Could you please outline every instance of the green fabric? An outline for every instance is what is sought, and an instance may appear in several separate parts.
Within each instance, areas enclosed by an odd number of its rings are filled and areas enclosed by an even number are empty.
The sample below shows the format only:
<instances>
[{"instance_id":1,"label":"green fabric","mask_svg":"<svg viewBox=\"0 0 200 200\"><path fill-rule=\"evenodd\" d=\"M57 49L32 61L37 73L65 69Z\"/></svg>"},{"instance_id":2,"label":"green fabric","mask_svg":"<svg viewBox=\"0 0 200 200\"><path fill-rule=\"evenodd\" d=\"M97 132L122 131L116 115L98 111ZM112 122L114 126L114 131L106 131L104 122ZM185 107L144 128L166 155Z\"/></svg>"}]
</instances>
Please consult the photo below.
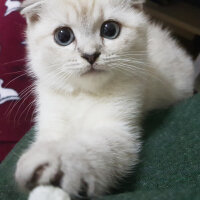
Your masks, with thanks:
<instances>
[{"instance_id":1,"label":"green fabric","mask_svg":"<svg viewBox=\"0 0 200 200\"><path fill-rule=\"evenodd\" d=\"M179 104L166 110L159 111L155 111L149 114L143 125L144 129L143 145L143 149L141 153L141 163L135 168L135 173L122 184L121 188L112 195L100 198L97 200L185 200L200 200L200 95L196 95L195 97ZM0 166L0 200L25 200L26 196L19 193L13 179L13 174L16 161L21 153L29 144L33 137L33 131L30 131L18 144L3 163Z\"/></svg>"}]
</instances>

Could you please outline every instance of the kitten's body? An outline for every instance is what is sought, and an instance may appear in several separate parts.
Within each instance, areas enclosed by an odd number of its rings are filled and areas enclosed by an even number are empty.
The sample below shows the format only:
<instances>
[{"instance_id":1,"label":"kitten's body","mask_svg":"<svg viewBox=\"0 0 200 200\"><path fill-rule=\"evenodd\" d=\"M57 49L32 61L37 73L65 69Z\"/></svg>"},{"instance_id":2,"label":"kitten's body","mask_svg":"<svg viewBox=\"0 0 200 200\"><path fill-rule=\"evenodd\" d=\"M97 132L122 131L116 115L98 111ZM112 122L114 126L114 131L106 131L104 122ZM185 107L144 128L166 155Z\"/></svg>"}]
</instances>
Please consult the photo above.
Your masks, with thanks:
<instances>
[{"instance_id":1,"label":"kitten's body","mask_svg":"<svg viewBox=\"0 0 200 200\"><path fill-rule=\"evenodd\" d=\"M192 62L184 52L176 45L167 32L163 31L158 27L150 24L146 18L139 12L131 7L134 1L110 0L106 4L99 0L90 1L86 0L77 0L75 4L70 0L53 1L46 3L42 3L42 8L37 8L41 19L35 22L31 22L32 12L28 8L26 13L29 25L27 33L30 64L31 70L37 78L36 91L38 102L37 133L35 142L19 161L16 173L16 179L22 187L32 188L36 185L53 183L60 172L62 173L61 187L71 195L77 195L84 190L88 196L94 196L104 194L109 188L114 186L118 179L126 175L137 162L140 148L140 120L143 113L152 109L164 107L188 97L193 93L193 69ZM63 25L64 13L68 13L68 18L77 38L76 45L66 48L66 56L63 48L59 47L52 41L52 37L49 33L57 27ZM92 29L95 25L95 29L108 19L118 20L122 25L121 35L117 41L101 41L99 35ZM106 71L100 72L85 73L89 64L80 57L80 51L91 53L99 48L102 54L96 63L98 68ZM69 63L75 69L79 69L75 77ZM39 170L37 181L32 180ZM76 32L80 25L80 33ZM54 12L51 8L57 6ZM56 72L59 65L60 71ZM78 12L80 16L76 17ZM65 75L70 72L69 76Z\"/></svg>"}]
</instances>

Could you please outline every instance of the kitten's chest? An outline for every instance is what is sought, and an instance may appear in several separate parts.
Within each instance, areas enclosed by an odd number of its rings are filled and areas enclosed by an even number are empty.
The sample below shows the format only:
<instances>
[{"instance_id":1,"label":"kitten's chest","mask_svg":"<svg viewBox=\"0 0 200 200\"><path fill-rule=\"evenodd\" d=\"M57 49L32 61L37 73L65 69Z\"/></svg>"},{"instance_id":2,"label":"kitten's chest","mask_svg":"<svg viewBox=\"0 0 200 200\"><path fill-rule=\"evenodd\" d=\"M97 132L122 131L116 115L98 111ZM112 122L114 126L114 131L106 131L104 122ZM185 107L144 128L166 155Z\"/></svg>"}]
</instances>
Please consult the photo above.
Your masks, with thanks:
<instances>
[{"instance_id":1,"label":"kitten's chest","mask_svg":"<svg viewBox=\"0 0 200 200\"><path fill-rule=\"evenodd\" d=\"M82 95L79 95L81 96L63 98L63 99L59 101L59 105L55 107L55 112L63 118L68 122L72 124L82 124L82 125L90 123L90 124L97 123L98 118L99 119L104 119L109 118L115 114L116 110L116 106L114 102L108 100L98 98L94 98Z\"/></svg>"},{"instance_id":2,"label":"kitten's chest","mask_svg":"<svg viewBox=\"0 0 200 200\"><path fill-rule=\"evenodd\" d=\"M52 132L57 132L54 136L57 140L58 137L66 137L71 133L74 135L87 132L95 132L96 130L100 130L104 127L121 127L125 126L130 123L130 120L134 122L130 124L134 124L139 120L136 119L140 116L141 106L139 97L137 90L134 90L134 87L124 87L123 90L119 88L116 89L116 92L112 91L105 94L101 93L100 95L96 96L89 95L85 93L76 95L68 95L58 94L54 92L45 90L40 90L39 100L38 119L38 125L40 130L46 130L46 126Z\"/></svg>"},{"instance_id":3,"label":"kitten's chest","mask_svg":"<svg viewBox=\"0 0 200 200\"><path fill-rule=\"evenodd\" d=\"M62 120L63 123L69 124L72 126L82 126L95 125L99 124L100 125L110 120L120 120L126 118L123 116L128 116L128 117L132 116L136 112L138 112L139 106L136 99L130 99L130 96L115 96L99 97L95 97L87 95L67 96L62 96L50 94L45 94L41 100L41 104L40 111L50 119L57 119Z\"/></svg>"}]
</instances>

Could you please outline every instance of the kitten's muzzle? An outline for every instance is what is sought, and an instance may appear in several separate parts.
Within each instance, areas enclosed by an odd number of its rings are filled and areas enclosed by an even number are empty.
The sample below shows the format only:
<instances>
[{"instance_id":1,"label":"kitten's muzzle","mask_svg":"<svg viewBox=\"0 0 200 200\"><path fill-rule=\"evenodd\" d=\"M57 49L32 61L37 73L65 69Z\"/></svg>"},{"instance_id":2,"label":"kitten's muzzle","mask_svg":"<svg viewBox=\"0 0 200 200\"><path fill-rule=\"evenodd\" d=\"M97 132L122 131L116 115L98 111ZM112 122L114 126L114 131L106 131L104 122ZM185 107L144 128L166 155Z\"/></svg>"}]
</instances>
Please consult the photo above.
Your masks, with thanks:
<instances>
[{"instance_id":1,"label":"kitten's muzzle","mask_svg":"<svg viewBox=\"0 0 200 200\"><path fill-rule=\"evenodd\" d=\"M96 61L100 55L102 53L96 52L93 54L83 54L81 57L88 61L92 66Z\"/></svg>"}]
</instances>

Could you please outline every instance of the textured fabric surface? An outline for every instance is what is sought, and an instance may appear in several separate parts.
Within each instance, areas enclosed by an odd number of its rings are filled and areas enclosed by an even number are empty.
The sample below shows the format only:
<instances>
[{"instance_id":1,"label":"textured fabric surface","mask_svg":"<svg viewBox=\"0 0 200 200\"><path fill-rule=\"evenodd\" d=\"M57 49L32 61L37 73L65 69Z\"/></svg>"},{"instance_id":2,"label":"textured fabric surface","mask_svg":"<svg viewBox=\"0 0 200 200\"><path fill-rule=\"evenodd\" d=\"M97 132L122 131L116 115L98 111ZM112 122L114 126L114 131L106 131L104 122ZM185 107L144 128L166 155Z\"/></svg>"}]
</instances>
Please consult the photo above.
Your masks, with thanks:
<instances>
[{"instance_id":1,"label":"textured fabric surface","mask_svg":"<svg viewBox=\"0 0 200 200\"><path fill-rule=\"evenodd\" d=\"M33 102L30 91L30 86L32 82L25 72L25 42L24 35L25 25L25 21L22 17L17 10L21 4L22 0L0 0L0 161L4 159L4 158L13 147L24 135L28 131L32 125L31 119L32 119L33 108L31 102Z\"/></svg>"},{"instance_id":2,"label":"textured fabric surface","mask_svg":"<svg viewBox=\"0 0 200 200\"><path fill-rule=\"evenodd\" d=\"M151 112L144 123L143 149L141 153L141 161L134 171L133 175L127 178L125 183L121 184L120 190L114 191L114 194L99 198L99 200L170 200L200 200L200 161L199 157L200 153L200 95L196 95L195 97L179 104L166 110ZM19 193L17 190L13 180L13 174L16 161L21 153L28 145L32 140L34 132L32 130L22 139L3 163L0 167L0 200L25 200L26 196Z\"/></svg>"}]
</instances>

